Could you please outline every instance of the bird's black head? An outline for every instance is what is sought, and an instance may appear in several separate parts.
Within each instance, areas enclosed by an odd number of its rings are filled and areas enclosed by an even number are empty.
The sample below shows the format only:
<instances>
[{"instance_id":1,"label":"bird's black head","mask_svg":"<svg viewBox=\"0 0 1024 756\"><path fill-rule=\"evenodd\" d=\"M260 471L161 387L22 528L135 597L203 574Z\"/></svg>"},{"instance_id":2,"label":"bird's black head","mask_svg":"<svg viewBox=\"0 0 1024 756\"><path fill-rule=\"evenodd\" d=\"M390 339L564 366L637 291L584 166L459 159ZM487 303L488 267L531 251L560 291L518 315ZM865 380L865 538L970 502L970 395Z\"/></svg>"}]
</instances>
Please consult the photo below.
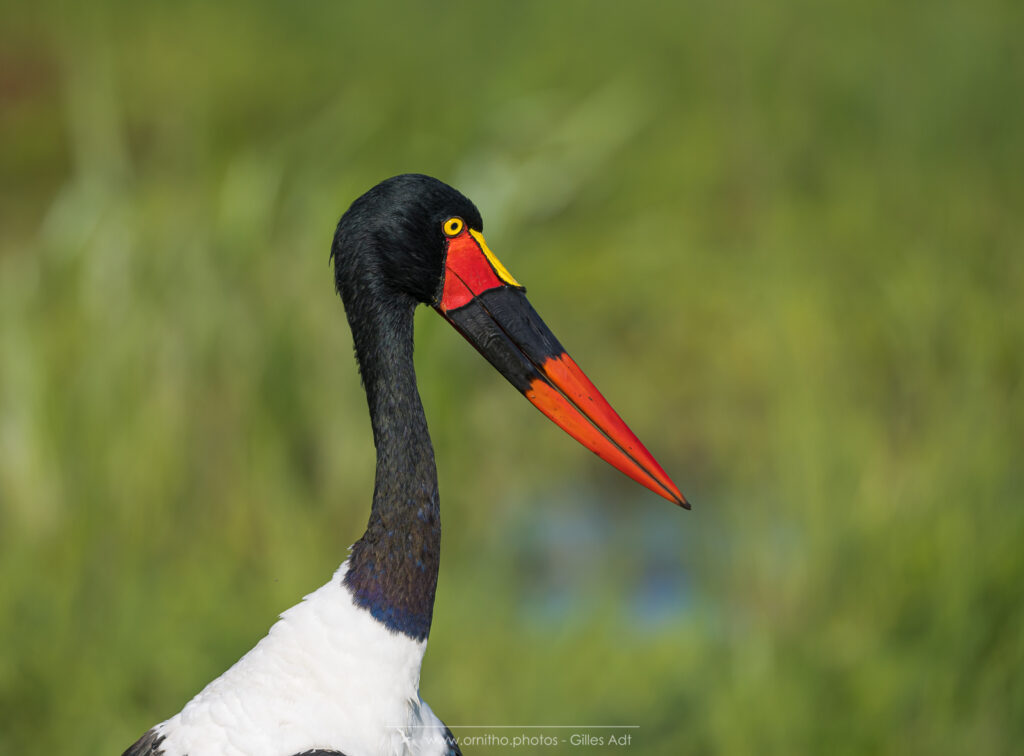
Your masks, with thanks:
<instances>
[{"instance_id":1,"label":"bird's black head","mask_svg":"<svg viewBox=\"0 0 1024 756\"><path fill-rule=\"evenodd\" d=\"M482 220L475 205L457 190L434 178L419 174L404 174L384 180L355 200L339 221L332 248L336 286L348 311L365 296L375 298L408 296L419 302L432 303L439 298L444 275L445 239L444 223L451 218L460 218L472 229L482 232Z\"/></svg>"},{"instance_id":2,"label":"bird's black head","mask_svg":"<svg viewBox=\"0 0 1024 756\"><path fill-rule=\"evenodd\" d=\"M429 303L535 406L585 446L641 484L679 505L688 506L679 490L570 357L528 302L524 289L494 255L483 238L480 214L471 201L449 186L425 175L407 174L385 180L357 199L339 221L332 250L337 288L342 297L373 416L378 409L375 399L386 394L395 402L416 395L413 361L413 312L417 303Z\"/></svg>"}]
</instances>

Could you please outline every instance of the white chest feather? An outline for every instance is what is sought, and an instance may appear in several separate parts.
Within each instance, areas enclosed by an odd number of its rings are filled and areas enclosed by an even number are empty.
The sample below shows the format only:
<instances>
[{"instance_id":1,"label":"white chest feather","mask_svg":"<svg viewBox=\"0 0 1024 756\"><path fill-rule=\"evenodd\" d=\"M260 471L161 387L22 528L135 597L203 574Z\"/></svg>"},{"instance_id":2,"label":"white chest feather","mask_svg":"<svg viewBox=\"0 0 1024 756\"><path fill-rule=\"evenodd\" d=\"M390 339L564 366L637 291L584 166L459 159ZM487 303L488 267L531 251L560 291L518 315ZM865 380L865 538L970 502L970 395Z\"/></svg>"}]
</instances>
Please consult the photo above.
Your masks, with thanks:
<instances>
[{"instance_id":1,"label":"white chest feather","mask_svg":"<svg viewBox=\"0 0 1024 756\"><path fill-rule=\"evenodd\" d=\"M155 728L165 738L161 745L166 756L288 756L317 748L340 751L348 756L444 753L444 726L418 695L421 661L427 645L386 629L365 610L356 606L342 582L348 563L344 563L331 581L282 614L264 639L220 677L209 684L175 716Z\"/></svg>"}]
</instances>

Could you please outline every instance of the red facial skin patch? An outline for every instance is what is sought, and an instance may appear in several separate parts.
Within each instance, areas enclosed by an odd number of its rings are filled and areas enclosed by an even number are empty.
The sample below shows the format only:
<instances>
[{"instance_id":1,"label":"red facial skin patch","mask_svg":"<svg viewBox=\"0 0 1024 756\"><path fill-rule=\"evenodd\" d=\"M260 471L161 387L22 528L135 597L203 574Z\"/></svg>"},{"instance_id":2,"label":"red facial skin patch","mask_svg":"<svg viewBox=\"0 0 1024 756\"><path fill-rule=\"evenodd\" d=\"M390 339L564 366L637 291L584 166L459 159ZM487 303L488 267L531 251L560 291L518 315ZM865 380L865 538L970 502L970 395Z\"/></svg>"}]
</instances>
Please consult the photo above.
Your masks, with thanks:
<instances>
[{"instance_id":1,"label":"red facial skin patch","mask_svg":"<svg viewBox=\"0 0 1024 756\"><path fill-rule=\"evenodd\" d=\"M466 228L459 234L447 240L444 287L439 307L443 313L463 306L481 293L507 284L499 275L491 264L481 245L482 237Z\"/></svg>"}]
</instances>

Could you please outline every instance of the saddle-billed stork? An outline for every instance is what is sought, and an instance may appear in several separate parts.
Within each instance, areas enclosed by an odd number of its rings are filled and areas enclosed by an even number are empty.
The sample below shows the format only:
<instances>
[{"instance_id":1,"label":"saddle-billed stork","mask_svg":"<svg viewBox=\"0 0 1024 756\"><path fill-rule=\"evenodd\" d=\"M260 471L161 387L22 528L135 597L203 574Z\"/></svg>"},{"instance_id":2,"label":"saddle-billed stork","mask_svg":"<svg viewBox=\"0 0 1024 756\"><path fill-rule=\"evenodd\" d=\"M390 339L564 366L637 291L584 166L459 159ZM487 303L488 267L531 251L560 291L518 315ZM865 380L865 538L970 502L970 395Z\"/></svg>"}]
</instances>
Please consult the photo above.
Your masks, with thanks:
<instances>
[{"instance_id":1,"label":"saddle-billed stork","mask_svg":"<svg viewBox=\"0 0 1024 756\"><path fill-rule=\"evenodd\" d=\"M341 296L354 339L355 354L367 397L377 457L375 483L368 527L330 581L281 615L266 637L221 676L209 684L176 715L149 730L123 756L239 756L460 754L453 735L418 694L420 669L431 624L440 553L440 513L435 461L413 367L413 312L418 303L429 303L538 409L586 447L635 480L674 503L689 507L683 495L569 356L529 303L522 288L483 241L481 216L472 202L450 186L425 175L407 174L385 180L357 199L339 221L332 247L336 287Z\"/></svg>"}]
</instances>

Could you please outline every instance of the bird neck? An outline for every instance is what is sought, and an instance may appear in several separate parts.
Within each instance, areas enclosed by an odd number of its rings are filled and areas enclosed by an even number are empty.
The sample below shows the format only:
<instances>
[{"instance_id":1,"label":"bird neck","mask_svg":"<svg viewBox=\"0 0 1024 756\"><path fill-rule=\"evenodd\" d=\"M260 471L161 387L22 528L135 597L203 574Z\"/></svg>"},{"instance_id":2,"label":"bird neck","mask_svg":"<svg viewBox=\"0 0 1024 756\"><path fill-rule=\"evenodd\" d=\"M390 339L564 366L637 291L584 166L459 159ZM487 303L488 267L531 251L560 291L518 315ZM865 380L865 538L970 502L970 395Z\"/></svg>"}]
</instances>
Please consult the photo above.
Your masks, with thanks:
<instances>
[{"instance_id":1,"label":"bird neck","mask_svg":"<svg viewBox=\"0 0 1024 756\"><path fill-rule=\"evenodd\" d=\"M440 520L438 486L433 451L416 382L413 358L413 316L415 301L396 302L392 309L376 308L369 317L350 317L355 339L356 354L367 395L377 455L376 477L371 514L365 534L352 547L348 570L344 579L356 602L388 628L417 640L426 640L431 624L440 555Z\"/></svg>"}]
</instances>

